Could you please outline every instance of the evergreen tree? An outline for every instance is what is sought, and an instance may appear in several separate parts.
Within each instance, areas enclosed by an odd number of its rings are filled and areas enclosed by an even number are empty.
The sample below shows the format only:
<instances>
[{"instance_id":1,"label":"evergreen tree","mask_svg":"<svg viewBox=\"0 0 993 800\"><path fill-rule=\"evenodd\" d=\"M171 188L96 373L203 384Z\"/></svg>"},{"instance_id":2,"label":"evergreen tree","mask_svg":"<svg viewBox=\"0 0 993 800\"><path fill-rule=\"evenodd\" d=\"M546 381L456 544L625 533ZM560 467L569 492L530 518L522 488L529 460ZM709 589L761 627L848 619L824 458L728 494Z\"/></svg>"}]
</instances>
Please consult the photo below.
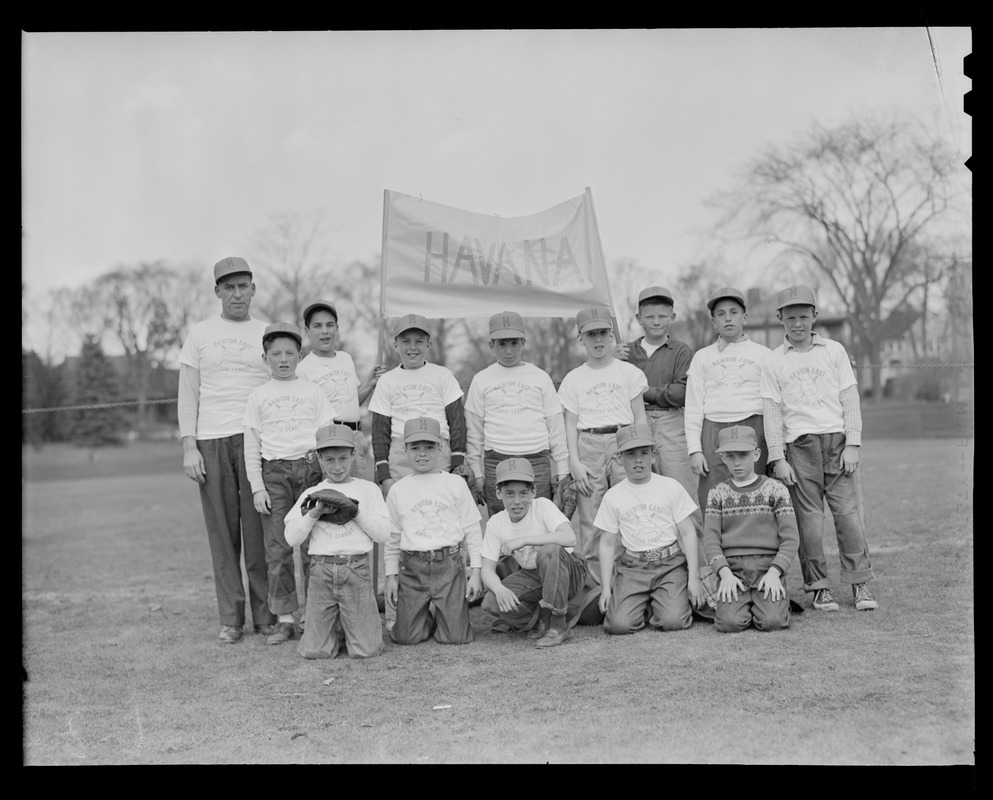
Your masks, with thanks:
<instances>
[{"instance_id":1,"label":"evergreen tree","mask_svg":"<svg viewBox=\"0 0 993 800\"><path fill-rule=\"evenodd\" d=\"M76 376L74 404L79 405L114 403L119 399L120 393L119 377L106 357L98 340L90 335L83 342L78 371ZM82 409L75 412L70 435L73 441L82 446L96 447L123 443L124 417L122 407L112 406Z\"/></svg>"}]
</instances>

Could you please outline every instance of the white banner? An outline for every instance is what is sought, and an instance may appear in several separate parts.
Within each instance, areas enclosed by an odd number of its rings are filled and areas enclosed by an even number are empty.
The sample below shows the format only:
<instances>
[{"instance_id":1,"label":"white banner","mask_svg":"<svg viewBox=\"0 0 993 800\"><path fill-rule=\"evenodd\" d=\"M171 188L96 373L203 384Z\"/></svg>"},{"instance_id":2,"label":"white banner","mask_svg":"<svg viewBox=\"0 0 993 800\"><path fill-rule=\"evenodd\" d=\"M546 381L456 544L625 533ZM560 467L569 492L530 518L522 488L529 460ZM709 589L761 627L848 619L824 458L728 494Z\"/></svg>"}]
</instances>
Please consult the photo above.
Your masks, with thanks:
<instances>
[{"instance_id":1,"label":"white banner","mask_svg":"<svg viewBox=\"0 0 993 800\"><path fill-rule=\"evenodd\" d=\"M580 308L594 306L613 307L589 187L584 194L530 216L504 218L457 209L386 189L384 205L381 303L381 315L393 317L415 312L429 318L485 317L506 309L530 317L572 317Z\"/></svg>"}]
</instances>

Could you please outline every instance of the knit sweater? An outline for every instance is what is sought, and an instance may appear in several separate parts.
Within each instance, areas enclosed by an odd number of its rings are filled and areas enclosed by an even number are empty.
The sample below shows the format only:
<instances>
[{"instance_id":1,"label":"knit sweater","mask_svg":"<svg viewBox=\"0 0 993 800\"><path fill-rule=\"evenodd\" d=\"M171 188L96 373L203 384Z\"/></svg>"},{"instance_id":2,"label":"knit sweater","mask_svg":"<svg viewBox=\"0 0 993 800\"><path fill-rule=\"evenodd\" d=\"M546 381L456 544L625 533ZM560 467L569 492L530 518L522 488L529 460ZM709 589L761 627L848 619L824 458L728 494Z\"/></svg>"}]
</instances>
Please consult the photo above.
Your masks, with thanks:
<instances>
[{"instance_id":1,"label":"knit sweater","mask_svg":"<svg viewBox=\"0 0 993 800\"><path fill-rule=\"evenodd\" d=\"M723 481L709 491L703 533L704 554L715 573L727 564L727 556L750 555L775 555L772 562L785 577L798 554L799 536L795 514L787 488L778 480L758 475L755 481L743 487L736 486L732 480Z\"/></svg>"}]
</instances>

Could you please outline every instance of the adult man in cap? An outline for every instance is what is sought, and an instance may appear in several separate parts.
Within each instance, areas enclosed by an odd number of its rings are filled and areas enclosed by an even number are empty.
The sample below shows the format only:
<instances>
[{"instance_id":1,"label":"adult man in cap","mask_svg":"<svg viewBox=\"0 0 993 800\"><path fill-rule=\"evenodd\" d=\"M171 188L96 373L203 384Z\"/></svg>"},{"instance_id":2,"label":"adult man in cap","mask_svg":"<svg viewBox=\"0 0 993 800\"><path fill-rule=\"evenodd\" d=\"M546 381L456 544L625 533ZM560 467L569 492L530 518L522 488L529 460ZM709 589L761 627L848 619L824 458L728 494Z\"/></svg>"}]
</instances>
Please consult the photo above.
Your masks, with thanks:
<instances>
[{"instance_id":1,"label":"adult man in cap","mask_svg":"<svg viewBox=\"0 0 993 800\"><path fill-rule=\"evenodd\" d=\"M178 419L183 448L183 465L186 476L198 483L211 554L221 629L218 639L225 644L240 642L245 622L245 592L240 563L243 551L254 631L269 634L276 619L269 609L266 558L261 521L254 505L245 463L243 418L249 393L269 379L269 372L260 355L260 343L267 324L249 315L256 288L246 259L232 255L214 264L215 294L221 304L220 314L193 325L181 351L178 399Z\"/></svg>"}]
</instances>

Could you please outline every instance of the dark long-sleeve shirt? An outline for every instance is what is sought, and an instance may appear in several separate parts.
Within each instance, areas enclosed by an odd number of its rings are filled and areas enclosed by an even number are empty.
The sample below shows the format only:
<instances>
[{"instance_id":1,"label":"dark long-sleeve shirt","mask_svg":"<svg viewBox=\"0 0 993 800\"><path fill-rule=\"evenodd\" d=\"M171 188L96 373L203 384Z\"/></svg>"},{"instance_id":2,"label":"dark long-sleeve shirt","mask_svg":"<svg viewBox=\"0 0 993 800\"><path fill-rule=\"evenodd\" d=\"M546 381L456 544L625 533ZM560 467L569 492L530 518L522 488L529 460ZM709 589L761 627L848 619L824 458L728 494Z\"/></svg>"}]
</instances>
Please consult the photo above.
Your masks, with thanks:
<instances>
[{"instance_id":1,"label":"dark long-sleeve shirt","mask_svg":"<svg viewBox=\"0 0 993 800\"><path fill-rule=\"evenodd\" d=\"M656 407L665 409L682 408L685 403L687 373L692 359L692 351L686 343L670 338L649 356L642 345L643 336L627 344L629 351L627 361L642 370L646 375L649 388L643 395L646 410Z\"/></svg>"}]
</instances>

